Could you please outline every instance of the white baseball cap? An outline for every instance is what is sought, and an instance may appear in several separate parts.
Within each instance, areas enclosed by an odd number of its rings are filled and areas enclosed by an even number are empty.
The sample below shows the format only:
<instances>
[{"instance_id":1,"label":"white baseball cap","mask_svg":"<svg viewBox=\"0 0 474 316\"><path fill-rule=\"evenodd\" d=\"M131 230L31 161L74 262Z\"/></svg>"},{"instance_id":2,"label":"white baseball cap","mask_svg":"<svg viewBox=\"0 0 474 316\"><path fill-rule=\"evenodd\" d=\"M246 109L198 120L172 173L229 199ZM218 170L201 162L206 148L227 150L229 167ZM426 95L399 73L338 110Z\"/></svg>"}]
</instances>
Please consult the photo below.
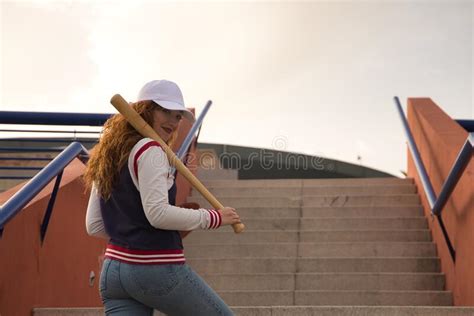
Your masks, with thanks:
<instances>
[{"instance_id":1,"label":"white baseball cap","mask_svg":"<svg viewBox=\"0 0 474 316\"><path fill-rule=\"evenodd\" d=\"M177 84L171 81L165 80L154 80L145 84L139 92L137 101L151 100L166 109L171 110L183 111L183 116L187 118L189 121L194 122L195 119L193 113L185 107L182 93L180 89Z\"/></svg>"}]
</instances>

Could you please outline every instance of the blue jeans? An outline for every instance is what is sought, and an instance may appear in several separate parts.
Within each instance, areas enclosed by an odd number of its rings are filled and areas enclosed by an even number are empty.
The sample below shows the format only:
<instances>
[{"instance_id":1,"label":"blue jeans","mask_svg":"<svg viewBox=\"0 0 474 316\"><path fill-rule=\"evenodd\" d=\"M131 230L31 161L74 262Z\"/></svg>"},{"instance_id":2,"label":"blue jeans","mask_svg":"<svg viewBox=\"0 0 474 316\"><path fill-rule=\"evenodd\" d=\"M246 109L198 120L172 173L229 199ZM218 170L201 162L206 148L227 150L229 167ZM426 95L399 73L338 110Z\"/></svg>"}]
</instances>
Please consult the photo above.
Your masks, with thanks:
<instances>
[{"instance_id":1,"label":"blue jeans","mask_svg":"<svg viewBox=\"0 0 474 316\"><path fill-rule=\"evenodd\" d=\"M115 260L105 259L102 269L99 287L106 315L145 315L149 316L153 315L153 308L169 315L177 315L181 316L190 315L233 315L233 313L221 298L186 264L144 265L137 265L125 263Z\"/></svg>"}]
</instances>

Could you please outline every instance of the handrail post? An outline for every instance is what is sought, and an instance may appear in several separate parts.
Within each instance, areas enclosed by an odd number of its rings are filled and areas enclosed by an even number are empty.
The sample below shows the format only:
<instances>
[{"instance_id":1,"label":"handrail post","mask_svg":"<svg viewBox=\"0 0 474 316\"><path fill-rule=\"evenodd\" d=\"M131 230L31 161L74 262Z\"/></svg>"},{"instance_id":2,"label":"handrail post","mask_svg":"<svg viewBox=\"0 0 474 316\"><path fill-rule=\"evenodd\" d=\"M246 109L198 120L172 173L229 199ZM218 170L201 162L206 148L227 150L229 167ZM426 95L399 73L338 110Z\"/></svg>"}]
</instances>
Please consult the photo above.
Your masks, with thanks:
<instances>
[{"instance_id":1,"label":"handrail post","mask_svg":"<svg viewBox=\"0 0 474 316\"><path fill-rule=\"evenodd\" d=\"M474 138L474 133L470 133L465 142L459 153L451 170L449 173L448 177L444 183L438 198L434 204L432 212L437 215L440 215L449 197L458 183L474 152L474 146L473 148Z\"/></svg>"},{"instance_id":2,"label":"handrail post","mask_svg":"<svg viewBox=\"0 0 474 316\"><path fill-rule=\"evenodd\" d=\"M60 170L62 171L57 175L53 190L49 201L48 204L40 229L41 244L43 244L51 216L56 199L62 177L64 170Z\"/></svg>"},{"instance_id":3,"label":"handrail post","mask_svg":"<svg viewBox=\"0 0 474 316\"><path fill-rule=\"evenodd\" d=\"M183 142L178 151L177 154L178 159L182 161L186 155L190 146L195 133L202 125L204 119L207 114L208 111L212 104L212 100L208 100L203 110L191 128ZM176 170L173 166L170 172L171 174L175 174Z\"/></svg>"}]
</instances>

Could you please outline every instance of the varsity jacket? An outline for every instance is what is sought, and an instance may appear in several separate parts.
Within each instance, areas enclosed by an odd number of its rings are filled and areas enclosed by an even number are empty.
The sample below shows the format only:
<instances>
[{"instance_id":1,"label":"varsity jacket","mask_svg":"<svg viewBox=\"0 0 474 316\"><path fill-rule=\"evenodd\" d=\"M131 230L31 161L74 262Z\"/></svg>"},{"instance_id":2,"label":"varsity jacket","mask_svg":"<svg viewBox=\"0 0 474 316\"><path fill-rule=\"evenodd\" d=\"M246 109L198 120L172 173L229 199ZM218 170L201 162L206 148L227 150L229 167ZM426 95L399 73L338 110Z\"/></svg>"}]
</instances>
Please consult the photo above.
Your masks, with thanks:
<instances>
[{"instance_id":1,"label":"varsity jacket","mask_svg":"<svg viewBox=\"0 0 474 316\"><path fill-rule=\"evenodd\" d=\"M94 183L89 201L86 218L86 226L88 234L109 239L105 257L135 264L181 264L185 262L182 242L179 231L188 231L198 229L217 229L221 223L220 214L214 210L201 209L197 210L181 208L171 205L168 192L174 184L174 176L169 173L170 167L165 153L158 143L149 138L143 138L131 150L127 164L120 171L120 177L118 183L114 185L110 198L106 200L100 197Z\"/></svg>"}]
</instances>

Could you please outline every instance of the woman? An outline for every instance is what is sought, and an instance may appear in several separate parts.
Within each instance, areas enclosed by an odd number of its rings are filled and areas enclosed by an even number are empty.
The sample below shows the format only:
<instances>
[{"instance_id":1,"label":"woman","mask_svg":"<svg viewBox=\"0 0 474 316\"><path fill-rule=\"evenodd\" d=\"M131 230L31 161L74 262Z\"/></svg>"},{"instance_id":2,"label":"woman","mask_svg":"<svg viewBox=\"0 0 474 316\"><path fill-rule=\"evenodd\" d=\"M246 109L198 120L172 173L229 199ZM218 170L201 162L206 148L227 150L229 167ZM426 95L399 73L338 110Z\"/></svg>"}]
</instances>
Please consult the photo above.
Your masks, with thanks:
<instances>
[{"instance_id":1,"label":"woman","mask_svg":"<svg viewBox=\"0 0 474 316\"><path fill-rule=\"evenodd\" d=\"M232 315L231 311L223 301L185 262L180 231L191 231L197 229L215 229L220 226L240 223L240 218L233 208L227 207L221 210L191 209L177 207L169 204L168 190L173 186L173 176L169 174L169 163L165 153L158 143L149 138L144 138L118 113L105 122L102 136L89 161L84 178L91 191L86 218L86 226L89 234L109 239L100 279L100 291L107 315L152 315L154 308L169 315ZM164 80L156 80L148 83L141 89L137 102L131 105L168 145L174 140L180 120L184 117L192 121L194 117L185 107L180 89L175 83Z\"/></svg>"}]
</instances>

